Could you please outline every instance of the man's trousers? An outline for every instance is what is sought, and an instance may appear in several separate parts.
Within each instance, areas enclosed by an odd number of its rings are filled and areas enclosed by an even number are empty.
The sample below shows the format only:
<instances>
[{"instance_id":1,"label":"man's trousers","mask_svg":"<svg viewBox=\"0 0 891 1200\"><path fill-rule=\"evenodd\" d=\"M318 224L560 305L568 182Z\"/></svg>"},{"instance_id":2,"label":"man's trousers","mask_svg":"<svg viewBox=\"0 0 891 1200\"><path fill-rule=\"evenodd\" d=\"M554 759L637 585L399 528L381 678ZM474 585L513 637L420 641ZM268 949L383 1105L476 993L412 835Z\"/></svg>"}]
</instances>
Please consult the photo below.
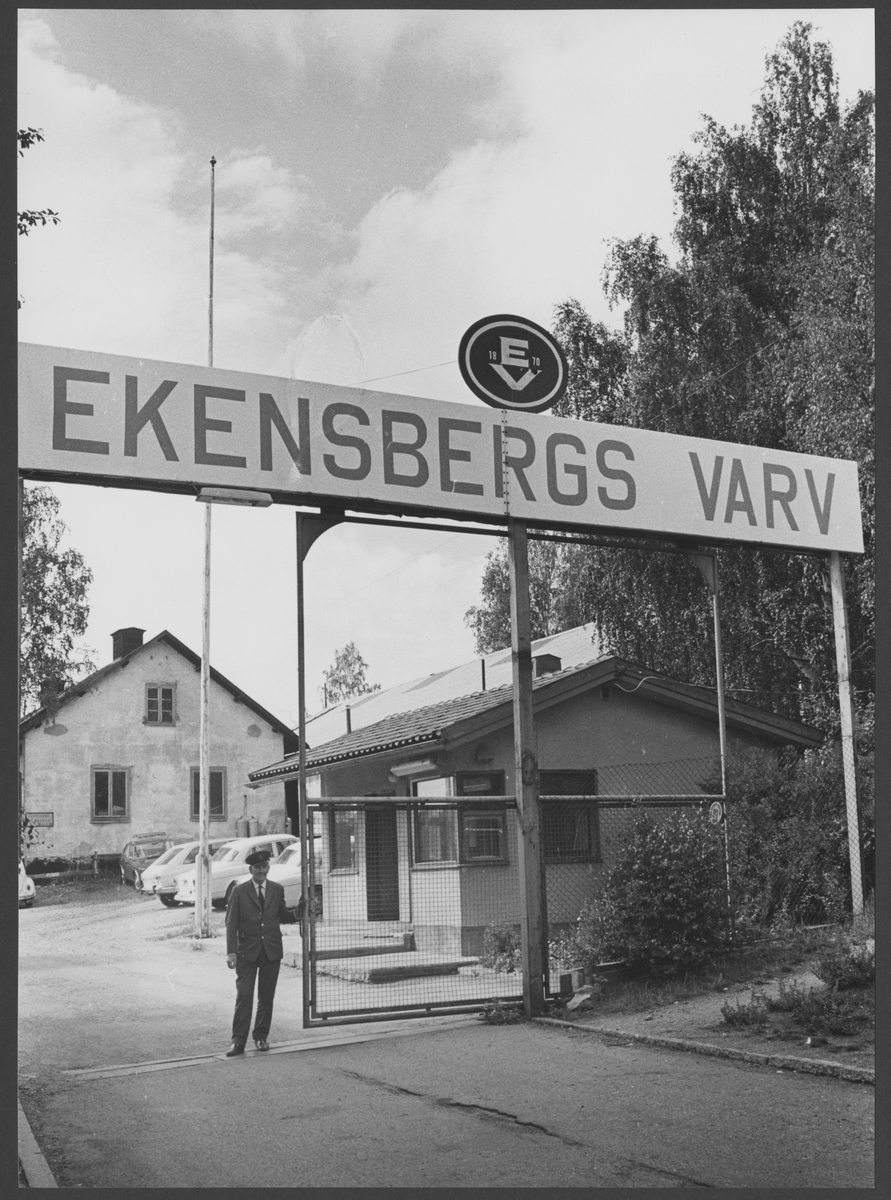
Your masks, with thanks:
<instances>
[{"instance_id":1,"label":"man's trousers","mask_svg":"<svg viewBox=\"0 0 891 1200\"><path fill-rule=\"evenodd\" d=\"M243 1045L247 1042L253 1007L255 981L259 975L257 990L257 1009L252 1036L255 1040L268 1038L272 1018L273 1004L281 960L271 961L261 946L257 959L250 962L236 961L236 1003L232 1029L232 1040Z\"/></svg>"}]
</instances>

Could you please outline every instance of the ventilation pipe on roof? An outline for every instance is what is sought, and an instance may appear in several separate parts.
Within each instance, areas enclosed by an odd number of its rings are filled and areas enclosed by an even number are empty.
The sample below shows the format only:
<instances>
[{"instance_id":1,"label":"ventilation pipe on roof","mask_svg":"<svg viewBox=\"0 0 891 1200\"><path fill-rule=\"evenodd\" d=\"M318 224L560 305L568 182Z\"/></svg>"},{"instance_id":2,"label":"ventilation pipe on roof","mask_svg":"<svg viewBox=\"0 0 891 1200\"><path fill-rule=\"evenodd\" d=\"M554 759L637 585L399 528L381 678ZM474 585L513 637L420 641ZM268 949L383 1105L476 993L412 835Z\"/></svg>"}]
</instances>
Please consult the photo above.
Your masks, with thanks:
<instances>
[{"instance_id":1,"label":"ventilation pipe on roof","mask_svg":"<svg viewBox=\"0 0 891 1200\"><path fill-rule=\"evenodd\" d=\"M481 690L484 691L486 690L486 665L485 658L480 658L481 672Z\"/></svg>"},{"instance_id":2,"label":"ventilation pipe on roof","mask_svg":"<svg viewBox=\"0 0 891 1200\"><path fill-rule=\"evenodd\" d=\"M349 704L345 704L346 724L346 731L348 734L351 733L351 709Z\"/></svg>"},{"instance_id":3,"label":"ventilation pipe on roof","mask_svg":"<svg viewBox=\"0 0 891 1200\"><path fill-rule=\"evenodd\" d=\"M551 673L558 672L562 669L562 662L559 656L545 653L533 657L533 661L535 665L535 678Z\"/></svg>"}]
</instances>

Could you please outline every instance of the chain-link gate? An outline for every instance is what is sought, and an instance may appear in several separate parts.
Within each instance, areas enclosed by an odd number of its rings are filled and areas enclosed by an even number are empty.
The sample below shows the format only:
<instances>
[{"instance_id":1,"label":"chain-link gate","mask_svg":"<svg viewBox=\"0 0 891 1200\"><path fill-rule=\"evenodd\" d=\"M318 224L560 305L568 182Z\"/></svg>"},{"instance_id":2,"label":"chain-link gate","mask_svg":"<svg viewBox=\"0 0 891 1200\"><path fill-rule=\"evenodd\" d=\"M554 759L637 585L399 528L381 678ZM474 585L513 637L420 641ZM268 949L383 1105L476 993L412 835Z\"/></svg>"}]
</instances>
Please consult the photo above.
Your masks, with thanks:
<instances>
[{"instance_id":1,"label":"chain-link gate","mask_svg":"<svg viewBox=\"0 0 891 1200\"><path fill-rule=\"evenodd\" d=\"M304 955L306 1023L311 1025L339 1019L371 1019L479 1009L494 1000L515 1001L522 999L519 942L521 900L516 851L517 827L515 801L510 797L484 797L456 801L353 798L309 802L308 809L310 893L317 898L309 914Z\"/></svg>"}]
</instances>

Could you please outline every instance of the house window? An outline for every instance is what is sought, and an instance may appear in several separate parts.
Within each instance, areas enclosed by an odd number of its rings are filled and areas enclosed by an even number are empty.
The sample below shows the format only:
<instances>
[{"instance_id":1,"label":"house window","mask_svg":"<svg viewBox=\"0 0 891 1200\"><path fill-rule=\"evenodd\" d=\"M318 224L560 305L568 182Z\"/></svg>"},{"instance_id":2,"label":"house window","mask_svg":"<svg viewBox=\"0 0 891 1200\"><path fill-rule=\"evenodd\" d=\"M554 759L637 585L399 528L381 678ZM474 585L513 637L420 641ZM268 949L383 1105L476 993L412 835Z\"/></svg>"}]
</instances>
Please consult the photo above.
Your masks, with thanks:
<instances>
[{"instance_id":1,"label":"house window","mask_svg":"<svg viewBox=\"0 0 891 1200\"><path fill-rule=\"evenodd\" d=\"M174 696L175 690L174 686L154 685L146 685L146 707L145 724L170 725L175 724L174 715Z\"/></svg>"},{"instance_id":2,"label":"house window","mask_svg":"<svg viewBox=\"0 0 891 1200\"><path fill-rule=\"evenodd\" d=\"M221 821L227 819L226 807L226 781L224 768L211 768L210 773L209 802L209 819ZM200 769L193 766L190 770L190 819L199 820L200 802Z\"/></svg>"},{"instance_id":3,"label":"house window","mask_svg":"<svg viewBox=\"0 0 891 1200\"><path fill-rule=\"evenodd\" d=\"M91 821L96 822L129 822L129 768L110 766L91 768Z\"/></svg>"},{"instance_id":4,"label":"house window","mask_svg":"<svg viewBox=\"0 0 891 1200\"><path fill-rule=\"evenodd\" d=\"M330 870L357 870L357 850L358 816L357 811L332 808L329 813Z\"/></svg>"},{"instance_id":5,"label":"house window","mask_svg":"<svg viewBox=\"0 0 891 1200\"><path fill-rule=\"evenodd\" d=\"M543 851L546 862L586 862L600 860L597 804L593 801L547 800L547 796L595 796L597 789L596 770L540 771L540 793L544 800L541 806Z\"/></svg>"}]
</instances>

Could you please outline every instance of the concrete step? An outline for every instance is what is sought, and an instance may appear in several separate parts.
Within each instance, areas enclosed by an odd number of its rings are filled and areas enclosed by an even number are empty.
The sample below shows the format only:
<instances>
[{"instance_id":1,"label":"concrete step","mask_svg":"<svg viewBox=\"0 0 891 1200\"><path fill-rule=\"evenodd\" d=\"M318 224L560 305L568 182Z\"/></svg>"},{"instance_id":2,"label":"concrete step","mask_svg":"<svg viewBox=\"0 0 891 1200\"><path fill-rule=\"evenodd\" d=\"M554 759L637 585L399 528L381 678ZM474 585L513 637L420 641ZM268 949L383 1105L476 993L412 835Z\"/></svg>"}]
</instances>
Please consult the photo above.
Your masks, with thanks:
<instances>
[{"instance_id":1,"label":"concrete step","mask_svg":"<svg viewBox=\"0 0 891 1200\"><path fill-rule=\"evenodd\" d=\"M317 968L319 973L357 983L378 984L389 983L414 978L449 975L457 975L460 968L473 967L480 961L475 957L462 957L457 959L419 960L415 954L402 958L396 962L370 962L359 964L346 960L327 960Z\"/></svg>"}]
</instances>

